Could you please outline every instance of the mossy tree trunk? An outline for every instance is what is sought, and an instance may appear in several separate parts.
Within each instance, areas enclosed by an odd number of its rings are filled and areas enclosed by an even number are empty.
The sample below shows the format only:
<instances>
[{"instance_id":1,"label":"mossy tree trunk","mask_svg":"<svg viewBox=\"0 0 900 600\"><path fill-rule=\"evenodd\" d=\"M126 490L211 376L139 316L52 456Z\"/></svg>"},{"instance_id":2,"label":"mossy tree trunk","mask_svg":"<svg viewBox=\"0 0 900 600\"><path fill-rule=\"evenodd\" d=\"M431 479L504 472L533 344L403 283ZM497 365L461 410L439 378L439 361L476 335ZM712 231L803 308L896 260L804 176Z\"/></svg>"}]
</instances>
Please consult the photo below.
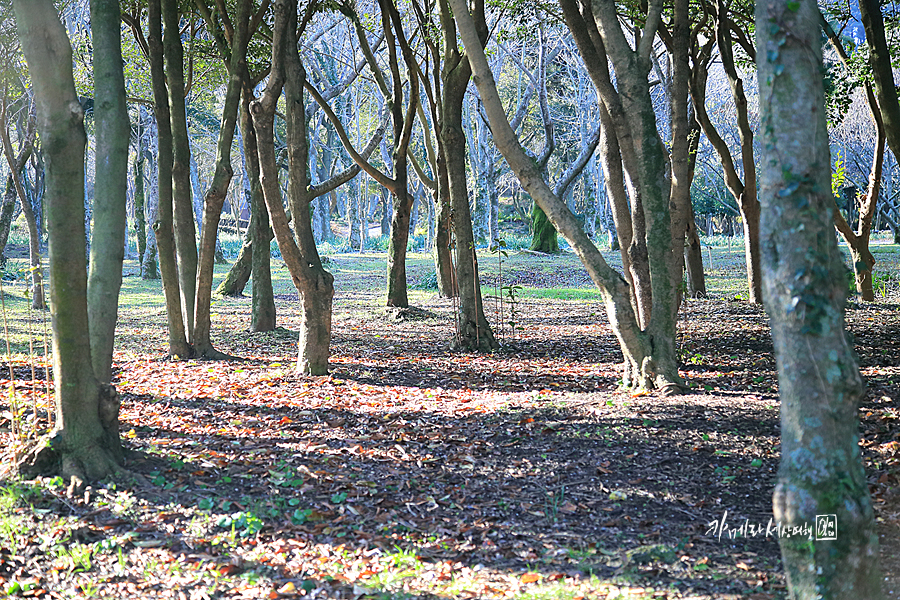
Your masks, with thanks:
<instances>
[{"instance_id":1,"label":"mossy tree trunk","mask_svg":"<svg viewBox=\"0 0 900 600\"><path fill-rule=\"evenodd\" d=\"M811 1L777 0L756 5L761 128L765 155L761 180L762 222L762 260L766 311L769 315L778 369L781 404L781 463L773 500L774 518L788 528L806 524L816 529L821 515L836 515L836 539L804 536L779 538L791 597L801 599L882 598L878 566L878 536L859 446L858 408L865 389L851 341L845 329L844 314L847 287L832 224L831 163L825 114L818 5Z\"/></svg>"},{"instance_id":2,"label":"mossy tree trunk","mask_svg":"<svg viewBox=\"0 0 900 600\"><path fill-rule=\"evenodd\" d=\"M121 45L120 8L117 0L91 0L90 5L93 49L95 53L93 61L96 151L95 166L95 192L87 289L91 352L95 376L103 383L110 383L119 294L121 285L126 231L126 197L130 127L126 104Z\"/></svg>"},{"instance_id":3,"label":"mossy tree trunk","mask_svg":"<svg viewBox=\"0 0 900 600\"><path fill-rule=\"evenodd\" d=\"M51 316L57 429L52 443L41 451L58 455L63 476L91 480L99 479L118 469L122 459L118 428L119 405L114 389L97 381L92 363L89 331L84 213L84 155L86 140L83 123L83 112L76 96L72 71L72 54L68 38L52 2L41 0L22 0L14 5L19 36L35 89L38 127L46 159L46 199L49 240ZM100 22L117 14L109 7Z\"/></svg>"},{"instance_id":4,"label":"mossy tree trunk","mask_svg":"<svg viewBox=\"0 0 900 600\"><path fill-rule=\"evenodd\" d=\"M530 250L549 254L556 254L560 252L557 235L557 231L547 217L546 213L535 203L532 207L530 214L532 230L532 241L530 246Z\"/></svg>"}]
</instances>

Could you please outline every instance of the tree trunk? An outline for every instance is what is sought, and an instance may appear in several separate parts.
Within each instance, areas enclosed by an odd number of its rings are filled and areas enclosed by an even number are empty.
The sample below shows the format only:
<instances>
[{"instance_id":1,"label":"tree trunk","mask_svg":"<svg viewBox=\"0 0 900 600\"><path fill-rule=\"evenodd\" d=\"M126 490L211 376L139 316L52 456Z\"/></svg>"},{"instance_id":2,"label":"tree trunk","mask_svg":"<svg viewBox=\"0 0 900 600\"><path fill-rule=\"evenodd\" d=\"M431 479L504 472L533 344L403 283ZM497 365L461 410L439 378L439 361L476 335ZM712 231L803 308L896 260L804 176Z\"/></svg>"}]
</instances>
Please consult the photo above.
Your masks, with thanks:
<instances>
[{"instance_id":1,"label":"tree trunk","mask_svg":"<svg viewBox=\"0 0 900 600\"><path fill-rule=\"evenodd\" d=\"M626 359L625 383L638 388L657 387L667 392L680 389L681 384L674 352L675 294L668 269L672 238L668 214L669 193L665 181L665 161L650 100L646 68L652 36L640 45L637 55L629 58L626 52L633 52L619 29L614 7L605 7L596 19L605 23L604 34L618 36L615 60L623 64L616 71L619 83L638 104L630 111L635 118L632 128L639 134L641 163L640 179L649 225L647 235L654 297L651 318L646 332L640 330L630 303L631 295L629 287L619 274L609 266L583 231L579 222L543 180L542 172L522 148L505 115L490 68L483 53L475 26L463 0L450 0L451 4L485 109L497 145L523 186L577 253L603 296L610 320ZM651 17L658 14L661 5L653 4Z\"/></svg>"},{"instance_id":2,"label":"tree trunk","mask_svg":"<svg viewBox=\"0 0 900 600\"><path fill-rule=\"evenodd\" d=\"M5 115L0 121L0 135L5 156L11 168L10 175L27 223L29 235L29 253L30 261L32 308L42 310L45 306L43 296L43 272L40 249L41 244L35 214L31 203L25 191L20 172L14 169L15 161L6 125Z\"/></svg>"},{"instance_id":3,"label":"tree trunk","mask_svg":"<svg viewBox=\"0 0 900 600\"><path fill-rule=\"evenodd\" d=\"M148 0L149 28L147 39L150 56L151 76L156 116L158 149L157 160L158 203L157 218L153 225L159 259L159 267L165 299L169 334L169 357L174 358L190 358L192 351L185 333L185 322L183 317L174 228L172 167L173 161L173 141L163 56L160 0Z\"/></svg>"},{"instance_id":4,"label":"tree trunk","mask_svg":"<svg viewBox=\"0 0 900 600\"><path fill-rule=\"evenodd\" d=\"M121 48L121 24L118 0L90 0L92 38L95 55L93 60L94 82L94 116L96 143L94 213L87 288L87 294L91 352L94 374L101 383L111 382L112 360L119 294L121 285L126 231L126 196L130 126L125 99L125 89Z\"/></svg>"},{"instance_id":5,"label":"tree trunk","mask_svg":"<svg viewBox=\"0 0 900 600\"><path fill-rule=\"evenodd\" d=\"M453 22L448 4L443 0L440 4L444 24L445 46L444 66L442 72L442 113L440 121L440 151L445 153L451 203L452 225L456 240L456 277L459 298L457 320L457 347L472 350L491 351L499 347L484 313L472 220L469 207L466 171L466 140L462 126L462 112L464 99L471 73L468 58L458 52L456 29L449 27ZM482 45L487 37L487 28L484 24L484 4L478 1L476 7L480 38Z\"/></svg>"},{"instance_id":6,"label":"tree trunk","mask_svg":"<svg viewBox=\"0 0 900 600\"><path fill-rule=\"evenodd\" d=\"M213 348L210 337L211 329L211 301L217 236L221 214L233 173L231 165L231 151L244 81L248 78L246 60L250 14L250 0L241 0L238 4L228 72L228 80L223 105L214 176L204 198L198 260L194 314L194 327L193 342L195 354L207 358L223 358L227 356Z\"/></svg>"},{"instance_id":7,"label":"tree trunk","mask_svg":"<svg viewBox=\"0 0 900 600\"><path fill-rule=\"evenodd\" d=\"M362 243L361 230L363 221L362 216L364 210L360 210L360 191L358 179L353 179L350 184L347 212L348 232L348 243L351 251L358 252L362 250Z\"/></svg>"},{"instance_id":8,"label":"tree trunk","mask_svg":"<svg viewBox=\"0 0 900 600\"><path fill-rule=\"evenodd\" d=\"M532 232L532 241L530 246L530 250L549 254L556 254L560 252L556 230L545 214L535 202L532 207L531 214Z\"/></svg>"},{"instance_id":9,"label":"tree trunk","mask_svg":"<svg viewBox=\"0 0 900 600\"><path fill-rule=\"evenodd\" d=\"M297 9L296 0L276 0L272 48L272 66L267 87L260 100L252 103L250 109L256 134L263 192L277 242L300 298L302 319L298 350L297 374L319 375L327 373L331 330L331 313L334 291L332 275L323 269L314 242L309 209L308 144L303 94L303 87L306 77L297 47L296 31ZM274 138L274 114L283 87L287 106L287 142L289 178L288 197L295 228L296 242L291 236L278 182Z\"/></svg>"},{"instance_id":10,"label":"tree trunk","mask_svg":"<svg viewBox=\"0 0 900 600\"><path fill-rule=\"evenodd\" d=\"M765 304L770 321L778 369L781 404L781 464L773 500L774 517L784 528L815 527L816 537L796 536L779 538L791 597L799 599L882 598L878 566L878 537L859 446L858 408L865 388L844 322L846 291L845 272L833 232L829 142L825 117L819 18L816 3L782 0L756 6L761 129L768 158L763 164L761 183L762 217L761 221ZM832 540L820 537L820 521L833 514L838 529Z\"/></svg>"},{"instance_id":11,"label":"tree trunk","mask_svg":"<svg viewBox=\"0 0 900 600\"><path fill-rule=\"evenodd\" d=\"M4 150L10 170L7 180L2 206L0 210L0 270L5 268L6 259L3 255L8 239L16 208L17 188L14 175L22 172L25 168L34 148L34 142L36 130L36 112L34 100L32 99L25 135L21 141L18 154L13 158L11 147L7 152L6 143L9 137L7 132L8 122L6 116L6 104L0 105L0 128L4 137Z\"/></svg>"},{"instance_id":12,"label":"tree trunk","mask_svg":"<svg viewBox=\"0 0 900 600\"><path fill-rule=\"evenodd\" d=\"M689 217L684 254L687 278L687 289L688 295L692 298L706 298L707 294L701 244L692 209Z\"/></svg>"},{"instance_id":13,"label":"tree trunk","mask_svg":"<svg viewBox=\"0 0 900 600\"><path fill-rule=\"evenodd\" d=\"M0 117L0 139L2 139L3 152L10 167L10 177L27 223L29 235L29 246L30 268L32 284L31 291L33 308L42 310L45 306L43 296L43 282L41 256L40 250L41 242L35 215L31 202L26 193L21 174L21 169L16 169L17 163L8 133L6 117L6 106L4 103Z\"/></svg>"},{"instance_id":14,"label":"tree trunk","mask_svg":"<svg viewBox=\"0 0 900 600\"><path fill-rule=\"evenodd\" d=\"M451 211L449 185L449 177L447 173L446 157L443 148L443 143L438 138L437 175L437 189L434 193L437 212L435 219L435 266L439 296L443 298L455 298L458 294L455 269L452 258L451 249Z\"/></svg>"},{"instance_id":15,"label":"tree trunk","mask_svg":"<svg viewBox=\"0 0 900 600\"><path fill-rule=\"evenodd\" d=\"M145 160L144 151L141 144L142 139L141 124L139 119L136 154L134 165L134 225L137 241L139 262L142 262L147 249L146 213L145 208L146 201L144 179L144 166Z\"/></svg>"},{"instance_id":16,"label":"tree trunk","mask_svg":"<svg viewBox=\"0 0 900 600\"><path fill-rule=\"evenodd\" d=\"M52 3L41 0L25 0L14 5L19 36L35 90L39 130L46 157L46 192L49 240L51 313L56 411L55 440L40 451L61 456L61 471L64 478L77 477L80 481L100 479L117 470L122 457L118 431L119 404L114 389L99 383L93 372L89 339L84 216L84 153L86 141L83 125L83 113L77 100L72 73L72 54L67 35Z\"/></svg>"},{"instance_id":17,"label":"tree trunk","mask_svg":"<svg viewBox=\"0 0 900 600\"><path fill-rule=\"evenodd\" d=\"M173 218L181 308L188 345L193 345L194 325L194 310L196 293L198 256L190 174L190 151L185 103L184 66L184 52L180 36L179 15L177 0L160 0L165 28L163 41L165 64L165 72L170 112L171 132L173 145L172 180Z\"/></svg>"}]
</instances>

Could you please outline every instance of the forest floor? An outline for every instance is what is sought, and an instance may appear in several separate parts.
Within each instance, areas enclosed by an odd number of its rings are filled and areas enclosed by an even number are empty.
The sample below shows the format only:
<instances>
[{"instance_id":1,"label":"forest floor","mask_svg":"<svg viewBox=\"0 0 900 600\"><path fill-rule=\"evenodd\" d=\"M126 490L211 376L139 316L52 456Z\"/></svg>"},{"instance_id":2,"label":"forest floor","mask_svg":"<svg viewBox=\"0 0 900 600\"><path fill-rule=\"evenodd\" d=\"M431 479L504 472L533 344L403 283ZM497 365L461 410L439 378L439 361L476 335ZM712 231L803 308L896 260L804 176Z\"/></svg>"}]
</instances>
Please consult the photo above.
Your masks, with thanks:
<instances>
[{"instance_id":1,"label":"forest floor","mask_svg":"<svg viewBox=\"0 0 900 600\"><path fill-rule=\"evenodd\" d=\"M59 479L4 482L0 496L0 594L49 598L526 598L559 600L634 598L784 598L786 592L770 501L779 458L777 381L765 312L734 298L729 277L740 261L732 254L717 254L709 271L713 299L687 301L681 310L678 344L690 393L675 397L633 396L618 390L620 353L601 304L574 256L547 257L514 253L503 266L503 285L519 285L513 313L487 298L489 319L506 322L501 350L489 355L451 352L453 304L429 290L413 290L410 301L422 311L400 312L381 308L384 256L336 255L328 263L337 280L330 376L301 378L292 373L298 325L296 299L281 268L276 279L281 330L263 334L248 334L250 297L215 301L214 336L219 349L244 359L230 362L165 361L164 322L158 284L129 276L125 282L116 359L123 441L130 454L127 473L74 496ZM848 316L869 388L861 411L863 452L882 537L886 591L900 595L900 468L900 313L895 290L887 288L874 306L851 305ZM23 431L45 422L43 368L32 373L27 356L19 354L15 371ZM12 322L10 335L21 353L24 335L43 330L31 312L30 322ZM410 260L411 286L427 279L430 259L421 255ZM8 283L4 311L24 305L21 283ZM6 466L15 443L7 405L2 422ZM493 262L482 260L487 283L497 274Z\"/></svg>"}]
</instances>

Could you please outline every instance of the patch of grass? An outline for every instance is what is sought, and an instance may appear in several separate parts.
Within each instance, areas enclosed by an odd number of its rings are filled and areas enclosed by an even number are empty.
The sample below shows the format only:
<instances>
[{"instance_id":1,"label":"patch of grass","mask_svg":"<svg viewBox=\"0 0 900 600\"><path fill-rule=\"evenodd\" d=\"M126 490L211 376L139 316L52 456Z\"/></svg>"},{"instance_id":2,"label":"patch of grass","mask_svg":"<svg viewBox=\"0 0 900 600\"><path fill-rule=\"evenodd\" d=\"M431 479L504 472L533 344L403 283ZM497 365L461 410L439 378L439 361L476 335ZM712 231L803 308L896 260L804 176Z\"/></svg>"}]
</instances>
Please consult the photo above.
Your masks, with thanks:
<instances>
[{"instance_id":1,"label":"patch of grass","mask_svg":"<svg viewBox=\"0 0 900 600\"><path fill-rule=\"evenodd\" d=\"M564 300L595 300L600 301L602 298L599 290L595 288L541 288L522 286L517 295L521 298ZM488 293L488 290L483 289L483 293Z\"/></svg>"}]
</instances>

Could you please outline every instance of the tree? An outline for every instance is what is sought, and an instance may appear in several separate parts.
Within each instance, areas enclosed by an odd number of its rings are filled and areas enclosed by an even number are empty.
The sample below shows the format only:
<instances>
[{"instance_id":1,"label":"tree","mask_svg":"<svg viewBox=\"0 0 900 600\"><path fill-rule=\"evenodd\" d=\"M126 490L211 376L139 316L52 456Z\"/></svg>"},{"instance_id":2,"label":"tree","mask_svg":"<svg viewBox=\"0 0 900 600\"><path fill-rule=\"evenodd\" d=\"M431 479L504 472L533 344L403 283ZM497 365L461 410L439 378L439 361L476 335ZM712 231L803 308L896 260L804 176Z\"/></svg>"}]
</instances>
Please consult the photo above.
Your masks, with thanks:
<instances>
[{"instance_id":1,"label":"tree","mask_svg":"<svg viewBox=\"0 0 900 600\"><path fill-rule=\"evenodd\" d=\"M251 113L256 133L263 191L275 237L299 295L302 313L298 352L297 373L318 375L327 373L331 330L332 302L334 293L333 276L323 268L315 244L311 225L308 165L308 143L303 93L306 76L297 47L297 0L276 0L272 47L272 69L266 88L260 99L251 104ZM288 200L293 219L296 239L291 236L278 182L274 135L274 120L277 104L283 88L286 102L287 148L289 173ZM314 5L309 5L303 24L311 17Z\"/></svg>"},{"instance_id":2,"label":"tree","mask_svg":"<svg viewBox=\"0 0 900 600\"><path fill-rule=\"evenodd\" d=\"M456 281L459 300L457 312L457 347L469 349L492 350L499 347L484 314L468 193L466 167L466 141L462 125L464 99L471 74L471 68L468 55L459 52L456 31L448 2L440 0L439 5L444 41L443 62L441 72L441 97L438 112L434 116L439 128L439 150L446 173L446 184L450 199L452 231L455 235ZM478 33L482 48L487 39L488 32L484 15L484 2L477 0L475 5Z\"/></svg>"},{"instance_id":3,"label":"tree","mask_svg":"<svg viewBox=\"0 0 900 600\"><path fill-rule=\"evenodd\" d=\"M169 356L188 358L193 351L187 339L180 288L179 274L177 265L174 220L172 165L174 160L172 130L164 63L161 0L148 0L148 29L147 42L157 126L158 151L157 156L158 205L157 218L152 226L157 243L160 274L165 300L168 323Z\"/></svg>"},{"instance_id":4,"label":"tree","mask_svg":"<svg viewBox=\"0 0 900 600\"><path fill-rule=\"evenodd\" d=\"M40 469L61 462L61 472L65 478L99 479L118 469L122 456L118 430L119 403L114 387L99 382L94 371L89 333L84 214L84 154L86 139L83 124L83 112L76 96L72 71L72 52L66 32L59 20L53 3L45 0L21 0L14 4L18 30L34 86L38 128L46 159L46 193L49 240L51 317L57 428L51 441L38 452L33 468ZM113 14L118 19L117 11L107 5L96 17L107 26Z\"/></svg>"},{"instance_id":5,"label":"tree","mask_svg":"<svg viewBox=\"0 0 900 600\"><path fill-rule=\"evenodd\" d=\"M640 183L641 205L647 224L646 236L652 291L652 306L645 331L639 327L636 313L631 304L633 290L621 276L609 266L565 204L547 185L540 170L523 150L506 117L472 19L464 0L450 0L458 27L473 69L473 75L498 147L523 186L573 248L602 294L611 322L625 357L624 382L636 388L658 387L668 393L681 389L674 344L676 295L672 226L669 210L669 186L665 176L667 163L649 93L649 57L662 6L659 2L650 4L646 25L634 50L622 31L613 3L599 3L593 7L598 12L587 19L573 2L563 2L569 28L575 36L591 33L590 46L578 46L587 65L607 52L597 53L599 44L609 49L623 97L630 103L621 127L634 130L632 180ZM604 103L615 101L612 95L601 93ZM592 75L595 85L604 83Z\"/></svg>"},{"instance_id":6,"label":"tree","mask_svg":"<svg viewBox=\"0 0 900 600\"><path fill-rule=\"evenodd\" d=\"M10 168L10 173L9 177L27 222L29 234L29 256L30 260L32 308L41 309L45 308L43 288L43 269L41 259L41 242L33 207L26 193L22 179L22 172L25 162L32 151L32 143L26 142L22 147L22 167L19 167L19 162L14 155L8 128L6 115L7 109L6 89L0 108L0 141L2 141L3 151ZM9 213L10 219L13 214Z\"/></svg>"},{"instance_id":7,"label":"tree","mask_svg":"<svg viewBox=\"0 0 900 600\"><path fill-rule=\"evenodd\" d=\"M715 15L716 21L714 36L704 45L693 44L694 69L691 74L691 91L697 120L719 156L725 175L725 183L739 207L744 232L745 254L750 303L757 304L762 301L759 262L759 226L760 210L756 187L756 170L753 146L753 132L749 117L748 103L743 84L736 67L733 48L735 35L751 59L756 55L755 49L729 15L730 5L723 0L717 0ZM715 39L730 89L736 111L743 181L735 165L728 144L715 127L706 111L706 89L709 65L712 59L713 39Z\"/></svg>"},{"instance_id":8,"label":"tree","mask_svg":"<svg viewBox=\"0 0 900 600\"><path fill-rule=\"evenodd\" d=\"M876 260L869 248L871 233L881 188L886 141L886 133L883 119L871 81L864 79L863 86L867 104L876 135L868 184L866 190L857 201L859 209L858 227L855 232L835 204L834 211L834 221L835 227L848 245L857 290L864 301L875 301L873 286L873 270ZM849 58L839 38L823 16L821 21L826 35L837 52L844 67L850 72Z\"/></svg>"},{"instance_id":9,"label":"tree","mask_svg":"<svg viewBox=\"0 0 900 600\"><path fill-rule=\"evenodd\" d=\"M112 358L118 309L118 299L122 276L126 222L126 186L130 137L130 128L125 99L125 88L122 60L119 4L117 0L90 0L91 32L94 51L93 62L94 88L94 116L96 143L95 174L95 192L91 238L90 263L87 286L91 352L95 375L103 384L111 381Z\"/></svg>"},{"instance_id":10,"label":"tree","mask_svg":"<svg viewBox=\"0 0 900 600\"><path fill-rule=\"evenodd\" d=\"M792 598L805 599L881 598L881 581L877 569L878 547L874 516L860 453L857 410L864 388L853 347L844 327L844 308L846 297L845 268L839 255L832 224L831 165L824 105L819 17L815 2L777 1L756 4L756 20L761 122L764 157L761 176L762 231L762 261L765 301L775 348L781 399L781 464L773 500L775 519L787 527L816 523L817 515L836 515L839 531L835 540L813 540L797 536L779 538Z\"/></svg>"},{"instance_id":11,"label":"tree","mask_svg":"<svg viewBox=\"0 0 900 600\"><path fill-rule=\"evenodd\" d=\"M213 348L210 337L211 329L211 305L212 285L216 246L220 216L232 177L231 150L244 82L250 78L246 63L249 38L252 33L249 29L251 16L250 0L241 0L237 5L235 24L228 23L225 29L231 43L229 48L221 43L220 51L227 66L228 76L218 142L215 173L204 198L202 224L197 265L194 303L190 308L194 316L193 345L193 354L209 358L221 358L225 356Z\"/></svg>"}]
</instances>

